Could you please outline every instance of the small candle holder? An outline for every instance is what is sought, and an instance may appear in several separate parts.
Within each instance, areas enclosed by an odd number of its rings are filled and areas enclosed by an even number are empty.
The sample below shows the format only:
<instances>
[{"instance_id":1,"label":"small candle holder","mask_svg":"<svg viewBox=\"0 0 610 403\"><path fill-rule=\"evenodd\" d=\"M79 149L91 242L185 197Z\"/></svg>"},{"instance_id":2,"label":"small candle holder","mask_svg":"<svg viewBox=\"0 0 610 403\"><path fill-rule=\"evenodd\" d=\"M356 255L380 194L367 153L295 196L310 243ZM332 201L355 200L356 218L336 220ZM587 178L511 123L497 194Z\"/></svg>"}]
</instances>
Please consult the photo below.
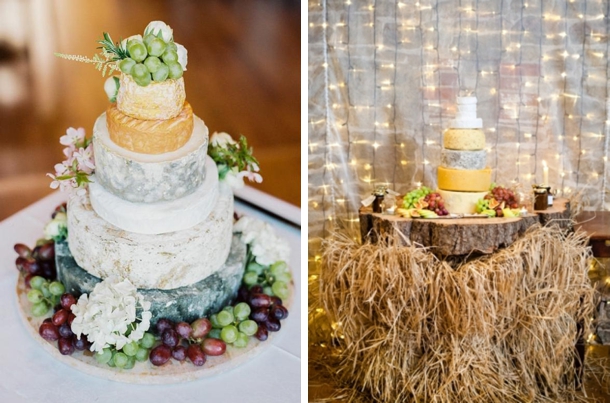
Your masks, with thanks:
<instances>
[{"instance_id":1,"label":"small candle holder","mask_svg":"<svg viewBox=\"0 0 610 403\"><path fill-rule=\"evenodd\" d=\"M375 198L372 204L372 207L373 213L382 213L384 209L384 200L385 196L388 192L388 190L386 186L381 185L376 187L372 194Z\"/></svg>"},{"instance_id":2,"label":"small candle holder","mask_svg":"<svg viewBox=\"0 0 610 403\"><path fill-rule=\"evenodd\" d=\"M549 206L548 201L549 203L549 198L548 191L550 188L540 185L533 185L534 199L534 210L546 210Z\"/></svg>"}]
</instances>

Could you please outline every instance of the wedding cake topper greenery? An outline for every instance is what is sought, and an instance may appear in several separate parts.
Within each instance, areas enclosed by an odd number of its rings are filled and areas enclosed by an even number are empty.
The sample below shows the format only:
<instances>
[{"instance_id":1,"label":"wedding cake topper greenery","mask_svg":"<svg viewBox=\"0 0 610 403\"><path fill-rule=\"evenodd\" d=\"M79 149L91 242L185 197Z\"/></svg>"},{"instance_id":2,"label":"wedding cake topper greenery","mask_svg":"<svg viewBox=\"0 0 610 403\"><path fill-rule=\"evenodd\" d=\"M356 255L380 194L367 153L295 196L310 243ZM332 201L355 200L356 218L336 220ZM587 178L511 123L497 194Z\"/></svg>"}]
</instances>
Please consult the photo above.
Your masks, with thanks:
<instances>
[{"instance_id":1,"label":"wedding cake topper greenery","mask_svg":"<svg viewBox=\"0 0 610 403\"><path fill-rule=\"evenodd\" d=\"M173 40L173 30L168 25L161 21L152 21L145 29L143 35L133 35L128 38L115 43L108 32L103 32L103 39L98 40L100 52L92 57L55 53L57 57L73 61L94 64L97 70L101 72L103 77L110 75L115 71L119 71L132 77L139 86L146 86L153 82L160 82L170 79L179 79L185 70L188 60L186 48Z\"/></svg>"}]
</instances>

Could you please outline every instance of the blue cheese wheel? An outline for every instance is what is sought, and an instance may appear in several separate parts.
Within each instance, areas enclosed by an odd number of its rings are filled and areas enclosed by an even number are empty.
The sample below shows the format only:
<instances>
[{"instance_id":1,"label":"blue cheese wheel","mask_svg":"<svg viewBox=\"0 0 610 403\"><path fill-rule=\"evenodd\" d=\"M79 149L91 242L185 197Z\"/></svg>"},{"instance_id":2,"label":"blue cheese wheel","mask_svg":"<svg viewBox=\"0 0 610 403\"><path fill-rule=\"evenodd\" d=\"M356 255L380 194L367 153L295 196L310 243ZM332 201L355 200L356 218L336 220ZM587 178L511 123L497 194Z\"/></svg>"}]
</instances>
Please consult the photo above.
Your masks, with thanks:
<instances>
[{"instance_id":1,"label":"blue cheese wheel","mask_svg":"<svg viewBox=\"0 0 610 403\"><path fill-rule=\"evenodd\" d=\"M204 181L206 170L205 166L208 146L208 129L200 118L194 116L194 125L193 132L188 142L176 151L160 154L150 155L133 152L120 147L111 140L109 135L105 112L96 121L93 132L93 143L95 155L96 171L96 180L108 191L120 198L132 202L152 203L162 201L169 201L184 197L194 192Z\"/></svg>"},{"instance_id":2,"label":"blue cheese wheel","mask_svg":"<svg viewBox=\"0 0 610 403\"><path fill-rule=\"evenodd\" d=\"M484 169L486 165L486 159L487 155L485 150L469 151L462 151L446 149L443 149L441 153L441 166L448 168L463 170L477 170Z\"/></svg>"}]
</instances>

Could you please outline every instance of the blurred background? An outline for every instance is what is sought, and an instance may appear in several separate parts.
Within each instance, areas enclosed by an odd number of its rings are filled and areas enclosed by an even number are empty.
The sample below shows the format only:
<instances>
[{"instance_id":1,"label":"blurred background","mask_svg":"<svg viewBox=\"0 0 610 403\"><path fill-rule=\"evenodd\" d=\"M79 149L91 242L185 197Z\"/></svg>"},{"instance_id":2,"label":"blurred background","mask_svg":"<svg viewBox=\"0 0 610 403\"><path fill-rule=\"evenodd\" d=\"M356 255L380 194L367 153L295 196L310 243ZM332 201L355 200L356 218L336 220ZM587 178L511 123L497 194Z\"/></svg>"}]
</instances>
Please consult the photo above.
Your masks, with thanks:
<instances>
[{"instance_id":1,"label":"blurred background","mask_svg":"<svg viewBox=\"0 0 610 403\"><path fill-rule=\"evenodd\" d=\"M103 89L104 79L94 66L55 58L53 52L94 56L103 32L109 32L114 41L142 32L150 21L163 20L173 28L175 41L182 44L188 49L188 69L185 73L187 99L197 115L203 119L210 131L226 131L234 136L245 135L259 160L264 181L257 188L296 205L300 202L300 3L294 0L204 1L190 0L109 0L102 2L70 0L0 0L0 221L51 192L49 178L44 175L63 159L59 138L68 127L84 127L90 137L95 119L108 107L108 101Z\"/></svg>"}]
</instances>

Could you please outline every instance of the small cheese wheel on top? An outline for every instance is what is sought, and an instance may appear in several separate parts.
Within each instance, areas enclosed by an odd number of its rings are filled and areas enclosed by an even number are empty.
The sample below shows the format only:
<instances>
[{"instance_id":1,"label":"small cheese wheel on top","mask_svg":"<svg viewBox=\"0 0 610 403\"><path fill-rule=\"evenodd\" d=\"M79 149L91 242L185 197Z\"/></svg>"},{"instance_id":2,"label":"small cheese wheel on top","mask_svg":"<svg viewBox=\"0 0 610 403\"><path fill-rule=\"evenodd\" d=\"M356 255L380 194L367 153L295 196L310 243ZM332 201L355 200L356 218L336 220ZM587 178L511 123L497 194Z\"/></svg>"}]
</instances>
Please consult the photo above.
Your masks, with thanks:
<instances>
[{"instance_id":1,"label":"small cheese wheel on top","mask_svg":"<svg viewBox=\"0 0 610 403\"><path fill-rule=\"evenodd\" d=\"M456 150L483 150L485 147L485 135L483 131L479 129L449 129L444 133L443 140L443 147L447 149Z\"/></svg>"},{"instance_id":2,"label":"small cheese wheel on top","mask_svg":"<svg viewBox=\"0 0 610 403\"><path fill-rule=\"evenodd\" d=\"M112 141L121 147L134 152L146 154L161 154L177 150L187 143L193 133L193 112L189 103L185 102L183 107L179 114L171 119L161 120L143 120L134 118L122 113L115 104L111 104L106 113L107 127Z\"/></svg>"},{"instance_id":3,"label":"small cheese wheel on top","mask_svg":"<svg viewBox=\"0 0 610 403\"><path fill-rule=\"evenodd\" d=\"M120 84L117 96L117 107L123 113L137 119L150 120L163 120L173 118L180 114L186 100L184 80L183 77L176 79L170 79L160 82L152 82L148 85L144 87L137 84L132 77L126 74L121 74L120 79Z\"/></svg>"},{"instance_id":4,"label":"small cheese wheel on top","mask_svg":"<svg viewBox=\"0 0 610 403\"><path fill-rule=\"evenodd\" d=\"M442 167L438 167L438 187L443 190L473 192L480 192L487 191L491 184L491 169L488 168L480 170L460 170L447 168L440 166Z\"/></svg>"}]
</instances>

